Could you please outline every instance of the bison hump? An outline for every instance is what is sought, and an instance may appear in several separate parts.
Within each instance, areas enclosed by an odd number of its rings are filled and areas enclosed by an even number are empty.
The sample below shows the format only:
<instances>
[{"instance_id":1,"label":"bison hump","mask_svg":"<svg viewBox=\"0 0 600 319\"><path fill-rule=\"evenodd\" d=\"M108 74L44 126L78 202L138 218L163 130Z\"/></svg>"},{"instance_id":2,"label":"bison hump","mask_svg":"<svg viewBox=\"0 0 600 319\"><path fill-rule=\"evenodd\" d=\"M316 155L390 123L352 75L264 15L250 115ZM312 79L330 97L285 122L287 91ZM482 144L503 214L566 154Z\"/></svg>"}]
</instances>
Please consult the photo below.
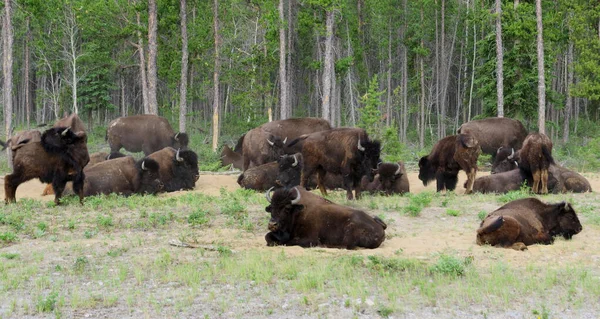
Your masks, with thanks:
<instances>
[{"instance_id":1,"label":"bison hump","mask_svg":"<svg viewBox=\"0 0 600 319\"><path fill-rule=\"evenodd\" d=\"M480 227L477 231L478 234L485 234L493 232L497 230L502 226L504 222L504 218L501 216L489 216L485 218Z\"/></svg>"}]
</instances>

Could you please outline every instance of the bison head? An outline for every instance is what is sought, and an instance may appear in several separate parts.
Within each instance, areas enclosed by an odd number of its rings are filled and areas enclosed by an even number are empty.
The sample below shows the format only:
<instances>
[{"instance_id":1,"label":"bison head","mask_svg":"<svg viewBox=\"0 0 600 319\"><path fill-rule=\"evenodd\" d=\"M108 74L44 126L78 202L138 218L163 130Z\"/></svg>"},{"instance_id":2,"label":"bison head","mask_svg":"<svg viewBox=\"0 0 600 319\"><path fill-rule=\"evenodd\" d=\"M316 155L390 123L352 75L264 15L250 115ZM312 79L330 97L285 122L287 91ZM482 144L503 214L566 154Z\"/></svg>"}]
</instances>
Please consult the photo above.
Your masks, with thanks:
<instances>
[{"instance_id":1,"label":"bison head","mask_svg":"<svg viewBox=\"0 0 600 319\"><path fill-rule=\"evenodd\" d=\"M554 208L558 210L558 226L555 228L550 230L551 235L554 236L558 235L562 236L566 239L571 239L573 235L578 234L582 230L582 226L571 204L565 202L561 202L563 203L554 204Z\"/></svg>"},{"instance_id":2,"label":"bison head","mask_svg":"<svg viewBox=\"0 0 600 319\"><path fill-rule=\"evenodd\" d=\"M159 164L155 160L148 158L144 158L136 163L136 167L138 171L140 184L139 187L138 192L142 194L155 194L159 192L163 191L164 186L159 177Z\"/></svg>"},{"instance_id":3,"label":"bison head","mask_svg":"<svg viewBox=\"0 0 600 319\"><path fill-rule=\"evenodd\" d=\"M380 162L381 143L377 140L373 141L366 140L362 142L359 138L357 147L362 160L361 159L363 175L367 176L368 181L372 182L374 178L374 171L377 167Z\"/></svg>"},{"instance_id":4,"label":"bison head","mask_svg":"<svg viewBox=\"0 0 600 319\"><path fill-rule=\"evenodd\" d=\"M198 158L196 153L190 150L177 150L173 163L173 169L172 169L175 179L181 181L181 189L193 189L195 186L195 182L199 179Z\"/></svg>"},{"instance_id":5,"label":"bison head","mask_svg":"<svg viewBox=\"0 0 600 319\"><path fill-rule=\"evenodd\" d=\"M379 181L383 190L389 195L393 192L396 181L402 177L405 173L404 163L382 163L377 170Z\"/></svg>"},{"instance_id":6,"label":"bison head","mask_svg":"<svg viewBox=\"0 0 600 319\"><path fill-rule=\"evenodd\" d=\"M268 228L270 231L281 235L278 237L285 237L291 234L295 220L298 214L303 208L303 206L299 204L301 198L301 194L297 187L289 189L279 189L274 192L272 198L270 194L273 188L269 189L266 193L266 197L270 204L264 209L271 214L271 218L269 222Z\"/></svg>"},{"instance_id":7,"label":"bison head","mask_svg":"<svg viewBox=\"0 0 600 319\"><path fill-rule=\"evenodd\" d=\"M518 152L515 152L514 148L508 148L500 147L497 151L494 161L492 165L491 174L499 173L509 171L518 168L518 164L517 160L518 156Z\"/></svg>"},{"instance_id":8,"label":"bison head","mask_svg":"<svg viewBox=\"0 0 600 319\"><path fill-rule=\"evenodd\" d=\"M272 160L276 160L285 154L284 148L287 141L287 138L286 138L282 140L281 137L270 134L267 134L266 140L268 147L269 156Z\"/></svg>"},{"instance_id":9,"label":"bison head","mask_svg":"<svg viewBox=\"0 0 600 319\"><path fill-rule=\"evenodd\" d=\"M172 147L176 149L187 149L188 147L189 142L189 138L187 134L186 133L178 132L172 138Z\"/></svg>"},{"instance_id":10,"label":"bison head","mask_svg":"<svg viewBox=\"0 0 600 319\"><path fill-rule=\"evenodd\" d=\"M423 156L419 161L419 173L418 178L422 181L424 186L427 186L429 182L435 179L435 175L436 173L435 168L430 162L428 156Z\"/></svg>"},{"instance_id":11,"label":"bison head","mask_svg":"<svg viewBox=\"0 0 600 319\"><path fill-rule=\"evenodd\" d=\"M278 161L279 169L276 181L279 185L288 188L299 185L300 184L300 180L302 165L303 158L301 153L297 153L292 155L283 155Z\"/></svg>"},{"instance_id":12,"label":"bison head","mask_svg":"<svg viewBox=\"0 0 600 319\"><path fill-rule=\"evenodd\" d=\"M78 132L76 133L71 130L70 127L54 127L47 130L43 133L41 138L42 144L46 152L53 153L62 153L66 152L69 146L82 142L86 142L87 138L85 132Z\"/></svg>"}]
</instances>

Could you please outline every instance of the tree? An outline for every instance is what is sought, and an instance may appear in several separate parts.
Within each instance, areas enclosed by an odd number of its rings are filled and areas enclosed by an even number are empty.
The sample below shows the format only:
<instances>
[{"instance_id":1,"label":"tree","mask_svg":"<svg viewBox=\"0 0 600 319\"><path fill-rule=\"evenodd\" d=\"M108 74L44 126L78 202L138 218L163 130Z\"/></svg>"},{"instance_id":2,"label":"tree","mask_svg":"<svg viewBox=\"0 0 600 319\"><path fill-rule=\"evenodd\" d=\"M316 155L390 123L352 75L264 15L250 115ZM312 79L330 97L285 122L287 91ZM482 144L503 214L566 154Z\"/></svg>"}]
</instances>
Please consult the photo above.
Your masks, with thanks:
<instances>
[{"instance_id":1,"label":"tree","mask_svg":"<svg viewBox=\"0 0 600 319\"><path fill-rule=\"evenodd\" d=\"M220 66L219 47L220 43L219 32L218 1L219 0L214 0L213 4L213 15L214 37L214 69L213 78L214 82L213 84L214 88L213 107L213 130L212 149L216 152L218 147L219 127L219 115L220 99L219 86Z\"/></svg>"},{"instance_id":2,"label":"tree","mask_svg":"<svg viewBox=\"0 0 600 319\"><path fill-rule=\"evenodd\" d=\"M12 129L12 120L13 106L12 101L13 97L12 90L13 80L12 76L13 68L13 42L14 40L12 18L12 0L6 0L4 6L4 15L2 31L3 53L3 98L6 135L7 140L11 137ZM9 167L12 169L12 161L11 148L7 147L7 155Z\"/></svg>"},{"instance_id":3,"label":"tree","mask_svg":"<svg viewBox=\"0 0 600 319\"><path fill-rule=\"evenodd\" d=\"M148 87L148 105L150 114L158 114L157 89L157 56L158 52L157 35L157 11L156 0L148 0L148 15L148 61L147 65Z\"/></svg>"},{"instance_id":4,"label":"tree","mask_svg":"<svg viewBox=\"0 0 600 319\"><path fill-rule=\"evenodd\" d=\"M189 57L188 48L187 21L187 4L186 0L180 0L180 10L181 26L182 48L182 57L180 90L179 123L179 132L186 132L187 97L188 67L188 55Z\"/></svg>"},{"instance_id":5,"label":"tree","mask_svg":"<svg viewBox=\"0 0 600 319\"><path fill-rule=\"evenodd\" d=\"M542 11L541 0L536 0L536 9L537 31L537 55L538 63L537 61L538 71L538 131L543 134L545 134L545 105L546 101L545 90L544 59L543 27L542 20Z\"/></svg>"},{"instance_id":6,"label":"tree","mask_svg":"<svg viewBox=\"0 0 600 319\"><path fill-rule=\"evenodd\" d=\"M279 28L279 47L280 51L279 58L279 70L280 92L280 119L288 119L291 115L291 106L289 102L288 95L289 91L287 70L286 61L287 63L286 50L286 40L285 23L284 4L284 0L279 0L278 10L279 14L279 21L280 25Z\"/></svg>"},{"instance_id":7,"label":"tree","mask_svg":"<svg viewBox=\"0 0 600 319\"><path fill-rule=\"evenodd\" d=\"M333 8L328 8L326 12L326 29L325 52L324 62L323 81L322 104L322 117L331 122L334 120L331 116L332 81L335 81L334 57L333 53L334 21L334 12Z\"/></svg>"},{"instance_id":8,"label":"tree","mask_svg":"<svg viewBox=\"0 0 600 319\"><path fill-rule=\"evenodd\" d=\"M504 80L503 71L503 56L502 33L502 5L501 0L495 0L496 20L496 55L497 59L496 64L497 88L497 117L504 117L504 92L503 78Z\"/></svg>"}]
</instances>

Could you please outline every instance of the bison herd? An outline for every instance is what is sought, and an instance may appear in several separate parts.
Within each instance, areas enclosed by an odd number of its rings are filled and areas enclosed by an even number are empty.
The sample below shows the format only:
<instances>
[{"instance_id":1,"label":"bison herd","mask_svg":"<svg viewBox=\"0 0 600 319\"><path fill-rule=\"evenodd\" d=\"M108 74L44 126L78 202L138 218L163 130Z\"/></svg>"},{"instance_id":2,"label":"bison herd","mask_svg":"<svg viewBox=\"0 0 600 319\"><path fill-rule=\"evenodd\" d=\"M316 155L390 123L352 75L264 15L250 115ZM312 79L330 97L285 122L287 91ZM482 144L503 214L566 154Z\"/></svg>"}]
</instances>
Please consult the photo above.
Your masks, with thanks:
<instances>
[{"instance_id":1,"label":"bison herd","mask_svg":"<svg viewBox=\"0 0 600 319\"><path fill-rule=\"evenodd\" d=\"M386 225L379 217L372 217L360 210L336 204L308 190L318 188L322 195L327 195L327 190L344 189L348 199L359 199L364 191L387 195L410 193L410 187L404 162L381 162L381 141L372 139L363 128L333 128L326 120L315 118L295 118L266 123L243 134L233 149L225 145L221 153L221 163L243 170L236 181L243 188L265 191L269 204L265 209L271 216L266 237L267 245L325 246L351 249L356 247L377 248L384 241ZM108 124L106 138L111 151L88 154L85 125L75 114L55 122L55 126L42 133L36 130L25 131L12 137L2 146L11 148L14 168L4 181L6 203L15 202L16 189L23 182L35 178L50 184L46 192L55 194L55 203L59 204L63 192L79 195L80 202L86 196L115 193L124 195L157 193L193 189L199 177L197 154L188 148L189 138L185 132L175 133L166 119L155 115L141 115L118 118ZM430 153L419 160L419 179L426 185L435 180L439 191L453 191L456 187L460 169L466 173L465 193L505 193L529 185L534 193L585 192L592 191L589 182L579 174L557 164L552 157L552 142L545 134L529 133L519 121L506 118L489 118L462 124L455 135L443 138L434 145ZM555 235L570 239L583 228L569 203L546 204L534 198L512 201L488 215L477 230L477 243L522 250L534 243L551 244ZM493 163L491 175L477 178L477 163L480 153L491 154ZM143 152L145 157L137 160L119 152L122 148L131 152Z\"/></svg>"}]
</instances>

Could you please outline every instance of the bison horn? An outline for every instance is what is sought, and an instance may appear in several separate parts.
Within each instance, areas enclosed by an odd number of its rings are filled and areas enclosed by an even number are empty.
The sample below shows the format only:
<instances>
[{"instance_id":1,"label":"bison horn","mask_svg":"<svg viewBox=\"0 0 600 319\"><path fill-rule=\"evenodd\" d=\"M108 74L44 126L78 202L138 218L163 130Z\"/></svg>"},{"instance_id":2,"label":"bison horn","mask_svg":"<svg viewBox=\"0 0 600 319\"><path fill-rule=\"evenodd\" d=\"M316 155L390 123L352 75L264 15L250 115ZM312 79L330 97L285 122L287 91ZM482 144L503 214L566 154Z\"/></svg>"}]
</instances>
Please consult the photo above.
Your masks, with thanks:
<instances>
[{"instance_id":1,"label":"bison horn","mask_svg":"<svg viewBox=\"0 0 600 319\"><path fill-rule=\"evenodd\" d=\"M515 152L514 153L514 148L512 148L511 157L514 156Z\"/></svg>"},{"instance_id":2,"label":"bison horn","mask_svg":"<svg viewBox=\"0 0 600 319\"><path fill-rule=\"evenodd\" d=\"M294 205L298 204L298 202L299 202L301 198L301 194L297 187L294 187L294 189L296 192L297 193L297 197L291 201L291 204Z\"/></svg>"},{"instance_id":3,"label":"bison horn","mask_svg":"<svg viewBox=\"0 0 600 319\"><path fill-rule=\"evenodd\" d=\"M174 139L177 140L178 140L178 137L180 133L179 132L175 134Z\"/></svg>"},{"instance_id":4,"label":"bison horn","mask_svg":"<svg viewBox=\"0 0 600 319\"><path fill-rule=\"evenodd\" d=\"M398 168L394 174L396 175L400 175L401 171L401 165L397 164Z\"/></svg>"},{"instance_id":5,"label":"bison horn","mask_svg":"<svg viewBox=\"0 0 600 319\"><path fill-rule=\"evenodd\" d=\"M145 167L145 161L146 160L142 161L141 169L143 170L147 170Z\"/></svg>"},{"instance_id":6,"label":"bison horn","mask_svg":"<svg viewBox=\"0 0 600 319\"><path fill-rule=\"evenodd\" d=\"M274 145L274 142L273 142L267 138L267 142L272 146Z\"/></svg>"},{"instance_id":7,"label":"bison horn","mask_svg":"<svg viewBox=\"0 0 600 319\"><path fill-rule=\"evenodd\" d=\"M178 149L176 153L176 159L178 162L182 162L184 160L179 156L180 152L180 149Z\"/></svg>"},{"instance_id":8,"label":"bison horn","mask_svg":"<svg viewBox=\"0 0 600 319\"><path fill-rule=\"evenodd\" d=\"M271 203L271 198L270 194L272 191L274 187L270 187L272 188L268 189L265 195L266 198L269 203Z\"/></svg>"},{"instance_id":9,"label":"bison horn","mask_svg":"<svg viewBox=\"0 0 600 319\"><path fill-rule=\"evenodd\" d=\"M71 127L70 126L66 128L61 134L63 136L65 136L70 129Z\"/></svg>"},{"instance_id":10,"label":"bison horn","mask_svg":"<svg viewBox=\"0 0 600 319\"><path fill-rule=\"evenodd\" d=\"M106 160L110 160L110 158L111 154L109 154L106 158Z\"/></svg>"},{"instance_id":11,"label":"bison horn","mask_svg":"<svg viewBox=\"0 0 600 319\"><path fill-rule=\"evenodd\" d=\"M361 147L360 138L358 141L358 150L363 151L365 151L365 149L362 145Z\"/></svg>"},{"instance_id":12,"label":"bison horn","mask_svg":"<svg viewBox=\"0 0 600 319\"><path fill-rule=\"evenodd\" d=\"M293 156L294 160L294 164L293 162L292 167L296 167L298 165L298 161L296 155L294 154Z\"/></svg>"},{"instance_id":13,"label":"bison horn","mask_svg":"<svg viewBox=\"0 0 600 319\"><path fill-rule=\"evenodd\" d=\"M285 144L287 140L287 135L283 141L283 144Z\"/></svg>"}]
</instances>

